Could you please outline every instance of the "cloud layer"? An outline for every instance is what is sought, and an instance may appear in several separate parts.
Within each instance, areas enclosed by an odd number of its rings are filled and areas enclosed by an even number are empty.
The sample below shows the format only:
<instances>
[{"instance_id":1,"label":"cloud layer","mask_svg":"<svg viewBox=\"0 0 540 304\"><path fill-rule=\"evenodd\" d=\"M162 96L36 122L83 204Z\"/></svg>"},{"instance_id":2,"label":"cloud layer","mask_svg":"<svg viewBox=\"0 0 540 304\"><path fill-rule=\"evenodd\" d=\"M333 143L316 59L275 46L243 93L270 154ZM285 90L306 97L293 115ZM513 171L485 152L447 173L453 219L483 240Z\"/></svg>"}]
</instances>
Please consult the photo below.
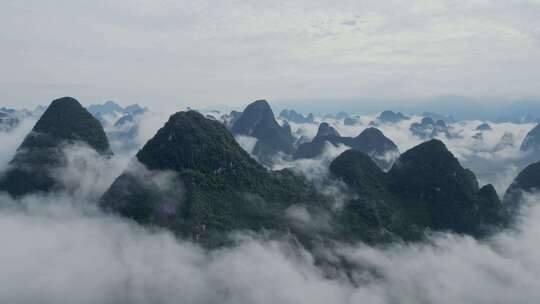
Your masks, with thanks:
<instances>
[{"instance_id":1,"label":"cloud layer","mask_svg":"<svg viewBox=\"0 0 540 304\"><path fill-rule=\"evenodd\" d=\"M36 0L23 3L8 1L0 13L0 26L6 29L1 35L0 61L5 72L0 78L4 104L16 105L22 102L35 105L58 96L75 95L85 104L108 99L137 101L148 104L155 103L172 108L180 104L241 104L263 97L270 99L367 97L406 98L440 95L464 95L473 97L538 95L536 82L540 57L537 17L540 10L540 2L532 0L504 1L448 1L343 1L338 5L331 1L257 2L174 1L158 0L152 2L132 0L120 2L109 0L99 2L56 0L53 6Z\"/></svg>"}]
</instances>

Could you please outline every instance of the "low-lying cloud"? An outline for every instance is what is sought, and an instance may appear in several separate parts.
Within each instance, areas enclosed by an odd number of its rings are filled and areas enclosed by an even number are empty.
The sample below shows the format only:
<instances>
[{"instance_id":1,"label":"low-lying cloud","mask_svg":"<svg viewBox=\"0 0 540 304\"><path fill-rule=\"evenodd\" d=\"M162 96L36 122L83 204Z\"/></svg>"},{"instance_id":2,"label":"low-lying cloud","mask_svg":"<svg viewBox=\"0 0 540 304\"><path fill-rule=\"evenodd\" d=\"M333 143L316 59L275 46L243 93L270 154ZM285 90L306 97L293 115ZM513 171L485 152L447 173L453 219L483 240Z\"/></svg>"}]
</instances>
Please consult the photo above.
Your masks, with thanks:
<instances>
[{"instance_id":1,"label":"low-lying cloud","mask_svg":"<svg viewBox=\"0 0 540 304\"><path fill-rule=\"evenodd\" d=\"M0 243L4 245L0 253L0 303L7 303L319 303L533 303L540 297L540 195L527 196L522 214L515 227L481 242L466 236L441 233L432 235L426 243L407 244L403 243L374 247L363 244L339 244L325 249L327 255L343 258L353 267L328 273L317 265L311 253L286 239L268 239L261 235L237 234L235 246L208 251L189 241L176 238L168 231L142 227L129 220L103 212L96 206L99 197L125 168L132 156L122 155L105 158L83 146L76 145L66 148L67 166L54 174L68 190L44 195L29 195L16 201L0 194ZM306 176L318 186L324 184L319 177L328 175L328 163L347 148L329 145L319 159L277 162L275 169L290 167ZM380 127L403 151L416 140L398 131L399 127L389 125ZM285 215L300 223L324 222L324 217L315 217L300 206L293 206ZM345 135L357 135L365 125L358 126L338 129ZM15 148L3 146L0 154L10 158ZM337 184L325 189L341 194L344 190ZM459 143L448 144L453 152L458 151ZM23 137L13 135L12 143L21 141ZM501 170L501 179L508 179L506 172Z\"/></svg>"},{"instance_id":2,"label":"low-lying cloud","mask_svg":"<svg viewBox=\"0 0 540 304\"><path fill-rule=\"evenodd\" d=\"M530 205L515 230L504 232L482 243L469 237L446 234L433 235L429 244L399 244L382 248L370 247L362 244L330 248L328 253L343 256L352 264L360 267L328 276L316 266L310 253L283 240L268 240L258 236L238 236L236 246L208 252L188 241L179 240L166 231L150 231L127 220L101 213L90 201L86 205L74 204L69 196L57 194L48 196L29 196L16 203L25 208L14 208L4 196L0 210L0 242L7 245L0 252L0 302L9 303L277 303L531 303L540 296L540 237L537 232L540 228L540 208L537 204L539 197L529 197Z\"/></svg>"},{"instance_id":3,"label":"low-lying cloud","mask_svg":"<svg viewBox=\"0 0 540 304\"><path fill-rule=\"evenodd\" d=\"M17 126L17 127L9 132L0 132L0 171L3 171L5 167L9 162L14 155L17 148L22 142L27 134L30 132L36 121L37 120L29 118L21 121Z\"/></svg>"}]
</instances>

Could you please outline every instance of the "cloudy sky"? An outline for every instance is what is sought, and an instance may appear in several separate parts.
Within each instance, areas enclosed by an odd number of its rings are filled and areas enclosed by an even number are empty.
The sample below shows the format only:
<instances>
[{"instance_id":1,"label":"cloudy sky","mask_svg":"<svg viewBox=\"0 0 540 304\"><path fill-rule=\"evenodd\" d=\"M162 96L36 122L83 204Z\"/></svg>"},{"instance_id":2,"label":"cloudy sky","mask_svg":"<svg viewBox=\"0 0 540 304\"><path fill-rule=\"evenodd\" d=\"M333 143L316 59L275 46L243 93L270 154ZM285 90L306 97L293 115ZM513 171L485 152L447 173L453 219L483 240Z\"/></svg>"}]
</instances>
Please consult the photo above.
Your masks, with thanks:
<instances>
[{"instance_id":1,"label":"cloudy sky","mask_svg":"<svg viewBox=\"0 0 540 304\"><path fill-rule=\"evenodd\" d=\"M48 103L52 98L68 95L78 97L84 105L112 99L120 102L173 107L188 105L204 106L221 104L238 105L260 98L276 101L288 99L375 97L393 99L452 95L513 98L538 95L538 81L540 74L540 1L484 0L415 1L407 0L277 1L85 0L25 1L3 0L0 12L0 78L1 104L9 106L31 106Z\"/></svg>"}]
</instances>

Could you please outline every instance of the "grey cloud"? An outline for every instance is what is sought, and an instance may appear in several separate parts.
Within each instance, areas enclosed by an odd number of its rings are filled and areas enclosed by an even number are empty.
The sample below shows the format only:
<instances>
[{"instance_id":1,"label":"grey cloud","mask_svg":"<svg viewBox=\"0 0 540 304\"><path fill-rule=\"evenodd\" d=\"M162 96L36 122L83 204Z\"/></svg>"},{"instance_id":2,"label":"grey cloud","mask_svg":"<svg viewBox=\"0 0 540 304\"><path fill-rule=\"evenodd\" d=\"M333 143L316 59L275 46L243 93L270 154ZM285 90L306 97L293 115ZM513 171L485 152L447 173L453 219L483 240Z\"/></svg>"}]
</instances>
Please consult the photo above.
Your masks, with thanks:
<instances>
[{"instance_id":1,"label":"grey cloud","mask_svg":"<svg viewBox=\"0 0 540 304\"><path fill-rule=\"evenodd\" d=\"M355 26L357 22L355 21L357 20L346 20L348 21L344 21L340 24L342 25L347 26Z\"/></svg>"},{"instance_id":2,"label":"grey cloud","mask_svg":"<svg viewBox=\"0 0 540 304\"><path fill-rule=\"evenodd\" d=\"M457 303L529 303L538 297L539 252L537 231L540 213L537 197L529 197L531 205L515 231L505 232L485 242L479 242L467 237L445 234L433 235L430 244L399 244L384 248L371 247L360 244L353 246L339 246L327 253L342 256L361 267L346 274L337 272L328 277L315 263L312 256L306 251L279 240L269 240L256 236L239 235L237 245L208 253L190 242L178 240L165 231L148 231L130 222L70 203L69 197L30 197L23 198L24 210L6 209L6 198L2 197L3 206L0 210L0 241L7 245L0 253L1 270L0 275L0 301L12 303L146 303L150 302L169 303L330 303Z\"/></svg>"},{"instance_id":3,"label":"grey cloud","mask_svg":"<svg viewBox=\"0 0 540 304\"><path fill-rule=\"evenodd\" d=\"M6 71L0 79L0 85L5 88L5 103L13 105L23 102L34 105L61 95L74 95L89 103L111 98L160 104L172 108L179 104L243 103L261 96L271 99L300 98L343 98L356 96L390 98L409 98L453 94L476 96L516 96L537 95L533 68L540 58L536 21L540 6L534 1L470 1L466 2L444 1L395 1L391 3L376 1L346 1L337 6L330 1L225 3L210 1L197 2L160 0L151 2L129 1L59 1L52 5L34 1L24 3L8 2L0 14L0 25L7 30L0 34L3 45L0 55L0 62ZM357 21L356 26L342 26L353 21ZM63 94L59 86L72 90Z\"/></svg>"}]
</instances>

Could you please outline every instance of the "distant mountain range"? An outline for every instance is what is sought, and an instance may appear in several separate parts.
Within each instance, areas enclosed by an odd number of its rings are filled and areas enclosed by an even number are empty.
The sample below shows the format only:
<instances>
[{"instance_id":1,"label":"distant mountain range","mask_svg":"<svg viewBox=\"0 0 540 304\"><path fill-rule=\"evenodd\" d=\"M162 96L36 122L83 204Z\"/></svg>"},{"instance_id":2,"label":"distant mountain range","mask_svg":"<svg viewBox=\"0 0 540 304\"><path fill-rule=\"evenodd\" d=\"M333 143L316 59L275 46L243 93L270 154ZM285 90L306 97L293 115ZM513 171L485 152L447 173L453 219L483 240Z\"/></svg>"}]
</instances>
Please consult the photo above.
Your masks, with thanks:
<instances>
[{"instance_id":1,"label":"distant mountain range","mask_svg":"<svg viewBox=\"0 0 540 304\"><path fill-rule=\"evenodd\" d=\"M25 109L18 110L2 107L0 109L0 132L9 132L18 127L21 122L26 119L35 119L39 118L45 109L40 106L33 110L29 110Z\"/></svg>"},{"instance_id":2,"label":"distant mountain range","mask_svg":"<svg viewBox=\"0 0 540 304\"><path fill-rule=\"evenodd\" d=\"M88 111L101 122L110 141L112 149L116 152L130 152L140 147L136 140L138 129L138 124L141 116L149 110L147 108L143 108L136 104L130 105L123 107L113 101L108 101L103 104L96 104L88 106Z\"/></svg>"},{"instance_id":3,"label":"distant mountain range","mask_svg":"<svg viewBox=\"0 0 540 304\"><path fill-rule=\"evenodd\" d=\"M439 120L435 121L429 116L422 118L421 122L411 124L410 129L411 133L419 138L424 140L433 138L438 137L442 137L450 139L454 136L451 131L451 127L447 125L444 120Z\"/></svg>"},{"instance_id":4,"label":"distant mountain range","mask_svg":"<svg viewBox=\"0 0 540 304\"><path fill-rule=\"evenodd\" d=\"M280 118L286 120L290 122L301 123L313 123L314 121L314 116L311 112L306 116L302 115L302 114L297 112L294 110L290 110L284 109L286 110L281 111L279 117Z\"/></svg>"},{"instance_id":5,"label":"distant mountain range","mask_svg":"<svg viewBox=\"0 0 540 304\"><path fill-rule=\"evenodd\" d=\"M349 113L366 114L372 114L379 113L389 108L409 114L427 116L422 114L427 111L438 113L445 116L450 116L457 120L487 120L501 122L510 122L519 123L540 122L540 98L507 99L483 98L471 98L459 96L440 96L442 97L391 100L373 98L321 99L287 100L275 101L276 109L294 108L298 112L322 115L326 113L334 113L338 109ZM435 120L440 120L440 117L431 117Z\"/></svg>"},{"instance_id":6,"label":"distant mountain range","mask_svg":"<svg viewBox=\"0 0 540 304\"><path fill-rule=\"evenodd\" d=\"M103 104L96 104L88 106L88 111L93 115L99 118L107 114L113 114L118 113L126 115L130 114L132 115L141 114L148 109L143 108L136 104L130 105L123 107L113 101L108 101Z\"/></svg>"},{"instance_id":7,"label":"distant mountain range","mask_svg":"<svg viewBox=\"0 0 540 304\"><path fill-rule=\"evenodd\" d=\"M335 146L343 145L362 152L370 156L375 163L384 170L389 169L399 154L397 146L380 131L375 128L367 128L354 138L350 137L343 137L332 127L325 123L321 123L316 136L311 142L300 144L293 156L296 159L315 158L323 154L324 149L328 143Z\"/></svg>"},{"instance_id":8,"label":"distant mountain range","mask_svg":"<svg viewBox=\"0 0 540 304\"><path fill-rule=\"evenodd\" d=\"M540 188L540 164L535 162L520 173L501 201L491 184L480 187L474 172L464 168L441 141L432 139L414 147L400 155L397 147L376 128L367 128L355 138L343 137L330 124L322 123L315 138L296 149L290 126L278 123L269 104L262 99L251 104L235 119L230 128L214 117L207 117L195 111L176 112L138 152L125 170L102 196L98 205L104 210L133 220L141 224L168 229L179 237L193 240L208 248L220 247L231 243L230 232L249 231L294 238L309 249L336 242L364 242L378 244L400 240L420 242L428 231L448 231L482 238L508 226L519 209L524 193ZM47 193L62 190L62 185L51 172L56 168L65 166L64 148L73 144L84 145L106 158L112 154L108 138L99 120L72 98L64 97L53 101L24 140L0 180L0 189L15 197L33 193ZM290 170L272 171L262 165L275 153L283 153L293 158L298 151L310 151L306 157L317 157L320 141L349 146L347 150L331 162L328 174L320 187L340 185L344 201L337 205L335 197L319 189L304 177ZM235 140L234 134L255 137L260 145L256 153L259 161L252 158ZM388 113L379 119L381 123L394 123L407 119L402 115ZM121 111L113 103L92 109L100 115ZM120 125L132 123L133 114L127 114L114 123ZM395 154L392 163L381 163L379 156L388 153ZM532 129L527 142L537 143L538 132ZM488 126L479 124L480 131L488 130ZM298 210L305 216L297 216Z\"/></svg>"}]
</instances>

